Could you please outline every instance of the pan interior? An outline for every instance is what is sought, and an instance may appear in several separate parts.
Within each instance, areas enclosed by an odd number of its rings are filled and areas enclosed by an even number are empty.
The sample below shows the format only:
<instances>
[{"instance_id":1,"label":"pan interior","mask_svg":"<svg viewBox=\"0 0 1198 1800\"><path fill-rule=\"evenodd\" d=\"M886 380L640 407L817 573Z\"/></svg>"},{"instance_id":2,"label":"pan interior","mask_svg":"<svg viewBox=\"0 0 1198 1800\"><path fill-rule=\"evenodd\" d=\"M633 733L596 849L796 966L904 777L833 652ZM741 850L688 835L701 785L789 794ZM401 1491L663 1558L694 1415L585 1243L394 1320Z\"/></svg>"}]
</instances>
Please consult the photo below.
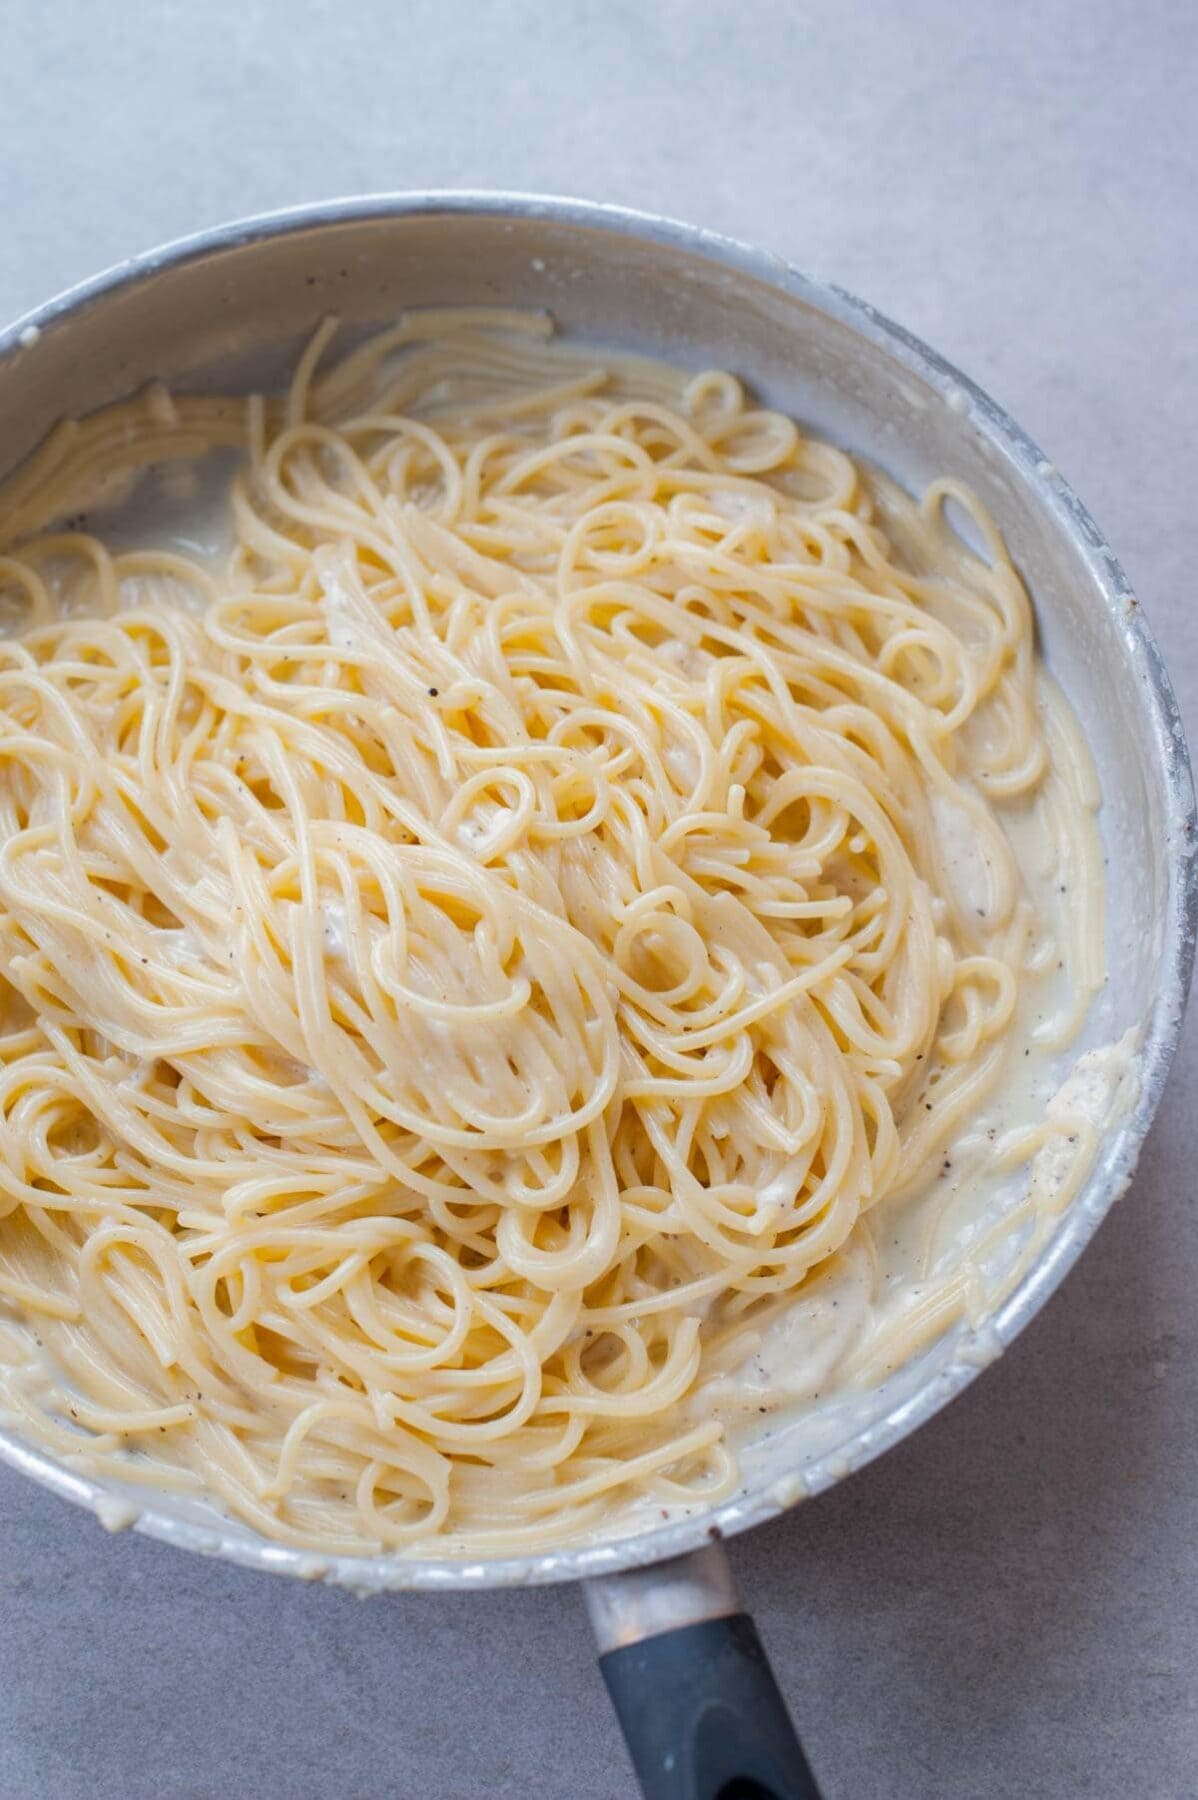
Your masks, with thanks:
<instances>
[{"instance_id":1,"label":"pan interior","mask_svg":"<svg viewBox=\"0 0 1198 1800\"><path fill-rule=\"evenodd\" d=\"M0 345L0 416L5 419L4 462L13 467L58 419L125 397L153 377L192 392L279 387L319 318L337 313L347 341L387 322L403 309L439 303L547 307L569 335L651 354L690 368L731 367L763 398L915 490L946 471L972 485L998 520L1035 603L1043 656L1082 722L1102 783L1109 979L1058 1068L1062 1080L1079 1053L1140 1033L1140 1098L1106 1135L1089 1178L1032 1274L979 1333L957 1327L876 1389L841 1396L745 1450L743 1495L711 1515L677 1520L642 1537L496 1564L317 1558L269 1543L197 1503L89 1482L1 1432L0 1452L38 1478L95 1508L110 1526L138 1520L153 1534L261 1566L369 1586L449 1586L563 1578L677 1553L700 1539L712 1524L735 1531L825 1486L905 1434L960 1388L1029 1318L1072 1261L1129 1175L1161 1087L1183 1004L1193 937L1192 797L1181 726L1136 605L1109 550L1052 468L984 396L864 307L745 250L678 228L571 203L452 200L361 204L219 234L120 273L110 285L53 307Z\"/></svg>"}]
</instances>

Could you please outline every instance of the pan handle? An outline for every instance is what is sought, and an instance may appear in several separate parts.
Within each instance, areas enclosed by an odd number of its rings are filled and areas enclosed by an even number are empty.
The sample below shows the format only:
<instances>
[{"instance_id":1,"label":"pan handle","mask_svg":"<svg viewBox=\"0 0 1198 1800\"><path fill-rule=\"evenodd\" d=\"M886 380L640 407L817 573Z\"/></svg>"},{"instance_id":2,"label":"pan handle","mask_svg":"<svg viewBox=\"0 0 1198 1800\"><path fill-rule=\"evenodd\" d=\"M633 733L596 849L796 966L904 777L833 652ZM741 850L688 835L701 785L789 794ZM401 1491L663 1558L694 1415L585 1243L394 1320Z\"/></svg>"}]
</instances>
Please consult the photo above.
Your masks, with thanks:
<instances>
[{"instance_id":1,"label":"pan handle","mask_svg":"<svg viewBox=\"0 0 1198 1800\"><path fill-rule=\"evenodd\" d=\"M661 1564L585 1581L586 1603L600 1651L600 1666L646 1800L820 1800L820 1794L790 1720L751 1617L744 1610L724 1552L716 1543Z\"/></svg>"}]
</instances>

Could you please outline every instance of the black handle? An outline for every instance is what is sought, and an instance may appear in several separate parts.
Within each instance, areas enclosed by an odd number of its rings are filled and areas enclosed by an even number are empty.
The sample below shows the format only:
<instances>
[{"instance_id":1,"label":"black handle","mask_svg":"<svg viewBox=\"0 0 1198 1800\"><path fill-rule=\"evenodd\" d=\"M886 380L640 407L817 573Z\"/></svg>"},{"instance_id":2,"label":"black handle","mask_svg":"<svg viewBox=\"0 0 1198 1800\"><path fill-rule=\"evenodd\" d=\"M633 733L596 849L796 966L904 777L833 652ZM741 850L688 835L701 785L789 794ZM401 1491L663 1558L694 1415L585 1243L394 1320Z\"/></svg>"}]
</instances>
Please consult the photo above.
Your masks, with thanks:
<instances>
[{"instance_id":1,"label":"black handle","mask_svg":"<svg viewBox=\"0 0 1198 1800\"><path fill-rule=\"evenodd\" d=\"M605 1652L599 1663L626 1740L645 1800L820 1800L820 1794L790 1720L751 1617L742 1611L667 1630Z\"/></svg>"}]
</instances>

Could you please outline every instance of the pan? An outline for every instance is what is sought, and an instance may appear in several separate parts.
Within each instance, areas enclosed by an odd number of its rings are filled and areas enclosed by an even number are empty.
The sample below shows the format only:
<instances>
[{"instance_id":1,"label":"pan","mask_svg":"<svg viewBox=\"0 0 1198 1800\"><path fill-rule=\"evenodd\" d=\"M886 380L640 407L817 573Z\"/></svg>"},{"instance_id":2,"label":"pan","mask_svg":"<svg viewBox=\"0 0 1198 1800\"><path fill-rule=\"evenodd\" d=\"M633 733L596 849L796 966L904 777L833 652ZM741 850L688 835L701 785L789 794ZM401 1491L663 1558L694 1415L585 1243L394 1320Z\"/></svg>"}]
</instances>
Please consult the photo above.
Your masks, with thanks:
<instances>
[{"instance_id":1,"label":"pan","mask_svg":"<svg viewBox=\"0 0 1198 1800\"><path fill-rule=\"evenodd\" d=\"M0 465L14 468L58 420L123 398L155 378L193 392L280 386L319 317L335 311L347 333L377 326L404 309L437 303L548 307L566 332L695 367L731 367L769 401L913 488L946 471L971 484L996 517L1033 596L1042 652L1084 726L1103 792L1101 827L1108 856L1108 980L1069 1056L1136 1034L1136 1101L1104 1126L1089 1176L1021 1281L981 1323L959 1323L877 1387L829 1402L746 1450L742 1488L729 1502L637 1534L496 1561L404 1556L319 1557L272 1542L195 1501L89 1478L3 1429L0 1454L12 1466L116 1525L247 1566L368 1591L461 1589L582 1580L604 1672L644 1793L652 1800L755 1800L818 1793L732 1575L722 1541L815 1495L908 1435L949 1401L1024 1328L1058 1285L1129 1181L1164 1085L1188 992L1198 915L1193 787L1184 736L1170 684L1136 598L1103 536L1056 469L993 400L918 340L842 290L812 281L775 257L703 231L623 209L526 195L422 193L337 201L244 221L150 251L53 300L0 333Z\"/></svg>"}]
</instances>

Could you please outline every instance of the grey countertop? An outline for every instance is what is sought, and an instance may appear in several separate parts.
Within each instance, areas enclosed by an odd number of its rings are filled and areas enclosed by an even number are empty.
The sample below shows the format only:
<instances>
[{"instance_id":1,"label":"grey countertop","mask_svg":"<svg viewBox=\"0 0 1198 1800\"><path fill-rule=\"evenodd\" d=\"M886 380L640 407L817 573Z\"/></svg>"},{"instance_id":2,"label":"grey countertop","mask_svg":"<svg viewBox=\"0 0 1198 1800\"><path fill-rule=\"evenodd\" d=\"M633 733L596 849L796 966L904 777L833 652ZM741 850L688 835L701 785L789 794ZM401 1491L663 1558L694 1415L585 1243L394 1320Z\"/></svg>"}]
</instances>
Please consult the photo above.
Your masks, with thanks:
<instances>
[{"instance_id":1,"label":"grey countertop","mask_svg":"<svg viewBox=\"0 0 1198 1800\"><path fill-rule=\"evenodd\" d=\"M756 241L864 295L965 367L1025 424L1084 496L1137 583L1193 727L1198 687L1193 588L1198 356L1195 347L1198 17L1191 0L776 0L494 0L365 0L333 6L310 0L9 0L0 34L0 314L6 318L129 252L228 217L333 194L407 187L490 186L583 194L677 215ZM1198 1225L1192 1200L1198 1034L1192 1025L1134 1187L1058 1297L1000 1364L914 1439L810 1506L734 1545L734 1561L830 1800L1109 1796L1181 1800L1198 1792ZM90 1518L0 1470L0 1800L317 1800L619 1799L633 1789L573 1590L365 1602L189 1558L133 1535L109 1540Z\"/></svg>"}]
</instances>

